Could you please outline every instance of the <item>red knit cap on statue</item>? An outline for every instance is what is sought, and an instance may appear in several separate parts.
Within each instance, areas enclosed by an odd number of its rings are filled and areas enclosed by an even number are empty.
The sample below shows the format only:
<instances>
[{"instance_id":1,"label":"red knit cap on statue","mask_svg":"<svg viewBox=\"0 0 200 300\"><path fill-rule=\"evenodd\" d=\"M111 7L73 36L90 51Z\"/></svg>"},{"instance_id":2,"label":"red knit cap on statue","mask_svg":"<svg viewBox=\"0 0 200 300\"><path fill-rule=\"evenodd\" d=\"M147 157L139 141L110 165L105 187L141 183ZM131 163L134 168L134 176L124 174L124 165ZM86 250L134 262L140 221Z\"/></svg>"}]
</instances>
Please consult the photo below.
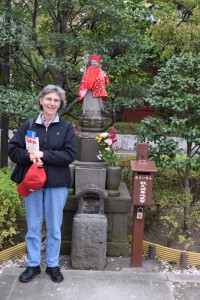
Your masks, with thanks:
<instances>
[{"instance_id":1,"label":"red knit cap on statue","mask_svg":"<svg viewBox=\"0 0 200 300\"><path fill-rule=\"evenodd\" d=\"M95 60L100 64L101 63L101 59L98 57L100 56L94 55L89 59L89 63L91 60Z\"/></svg>"}]
</instances>

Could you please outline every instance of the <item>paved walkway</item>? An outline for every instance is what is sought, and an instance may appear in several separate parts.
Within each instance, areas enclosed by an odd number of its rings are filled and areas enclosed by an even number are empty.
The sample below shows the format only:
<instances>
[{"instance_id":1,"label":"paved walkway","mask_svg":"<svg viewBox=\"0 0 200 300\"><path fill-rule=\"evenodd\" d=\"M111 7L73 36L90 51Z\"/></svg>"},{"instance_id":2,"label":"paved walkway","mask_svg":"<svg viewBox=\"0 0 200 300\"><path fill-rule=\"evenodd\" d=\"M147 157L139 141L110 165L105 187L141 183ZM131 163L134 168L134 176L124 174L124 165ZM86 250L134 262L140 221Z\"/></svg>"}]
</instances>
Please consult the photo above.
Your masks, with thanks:
<instances>
[{"instance_id":1,"label":"paved walkway","mask_svg":"<svg viewBox=\"0 0 200 300\"><path fill-rule=\"evenodd\" d=\"M83 270L74 270L70 269L69 260L61 261L63 275L65 279L62 283L53 283L45 272L44 265L41 274L28 283L23 283L19 282L18 277L25 268L13 267L4 267L0 275L0 300L46 300L48 299L57 300L126 300L131 299L146 300L200 300L200 272L189 274L176 274L172 272L165 272L161 271L159 265L154 261L148 260L144 261L142 268L130 268L130 258L121 258L109 258L105 270L101 271Z\"/></svg>"}]
</instances>

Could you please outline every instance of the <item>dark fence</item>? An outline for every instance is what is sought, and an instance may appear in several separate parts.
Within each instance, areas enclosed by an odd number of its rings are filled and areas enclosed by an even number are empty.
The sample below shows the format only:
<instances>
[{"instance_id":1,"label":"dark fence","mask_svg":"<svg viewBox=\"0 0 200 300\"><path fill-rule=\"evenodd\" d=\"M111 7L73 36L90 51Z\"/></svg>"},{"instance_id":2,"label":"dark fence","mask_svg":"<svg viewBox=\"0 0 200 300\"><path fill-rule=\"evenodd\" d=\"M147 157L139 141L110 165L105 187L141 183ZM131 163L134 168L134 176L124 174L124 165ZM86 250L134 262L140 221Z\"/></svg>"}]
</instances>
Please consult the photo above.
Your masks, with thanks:
<instances>
[{"instance_id":1,"label":"dark fence","mask_svg":"<svg viewBox=\"0 0 200 300\"><path fill-rule=\"evenodd\" d=\"M148 106L139 106L136 108L125 108L123 112L123 120L124 122L139 121L143 120L146 117L155 115L155 109Z\"/></svg>"}]
</instances>

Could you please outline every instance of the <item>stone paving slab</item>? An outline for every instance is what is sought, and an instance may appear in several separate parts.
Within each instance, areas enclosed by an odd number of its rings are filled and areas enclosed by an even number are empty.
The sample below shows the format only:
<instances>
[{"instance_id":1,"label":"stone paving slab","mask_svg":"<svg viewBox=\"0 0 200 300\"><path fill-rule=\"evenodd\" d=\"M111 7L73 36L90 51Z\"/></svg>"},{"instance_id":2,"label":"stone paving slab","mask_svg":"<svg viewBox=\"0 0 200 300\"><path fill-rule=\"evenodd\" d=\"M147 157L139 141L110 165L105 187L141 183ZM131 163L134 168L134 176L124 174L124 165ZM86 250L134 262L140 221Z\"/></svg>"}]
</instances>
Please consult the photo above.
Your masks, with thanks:
<instances>
[{"instance_id":1,"label":"stone paving slab","mask_svg":"<svg viewBox=\"0 0 200 300\"><path fill-rule=\"evenodd\" d=\"M143 260L143 265L139 268L130 268L130 257L108 257L106 266L103 271L81 270L75 270L70 268L70 257L62 256L60 259L60 264L65 280L61 283L57 284L52 282L49 277L45 272L45 262L41 263L42 270L41 274L36 277L29 283L21 283L18 279L19 275L23 272L25 265L21 267L4 267L0 272L0 300L45 300L49 299L58 300L124 300L130 299L147 300L200 300L200 272L192 273L185 273L169 272L161 270L161 265L154 260Z\"/></svg>"},{"instance_id":2,"label":"stone paving slab","mask_svg":"<svg viewBox=\"0 0 200 300\"><path fill-rule=\"evenodd\" d=\"M187 282L195 282L200 283L200 274L189 274L191 273L185 274L175 274L171 272L167 272L166 274L169 281L174 282L180 282L178 283L184 282L182 283Z\"/></svg>"},{"instance_id":3,"label":"stone paving slab","mask_svg":"<svg viewBox=\"0 0 200 300\"><path fill-rule=\"evenodd\" d=\"M171 287L172 287L174 298L176 300L199 300L200 298L200 282L198 283L186 283L188 282L183 283L179 283L175 282L177 283L172 283Z\"/></svg>"},{"instance_id":4,"label":"stone paving slab","mask_svg":"<svg viewBox=\"0 0 200 300\"><path fill-rule=\"evenodd\" d=\"M176 274L169 272L171 273L166 273L168 279L171 285L171 287L174 297L175 300L199 300L200 298L200 274L189 274L191 273L185 274Z\"/></svg>"},{"instance_id":5,"label":"stone paving slab","mask_svg":"<svg viewBox=\"0 0 200 300\"><path fill-rule=\"evenodd\" d=\"M80 300L117 300L136 299L145 300L149 298L152 300L174 300L173 296L165 274L155 273L151 273L145 274L136 272L132 272L124 270L119 272L115 271L96 271L64 270L62 271L65 279L62 283L57 284L52 282L44 271L30 282L25 284L18 281L18 275L25 269L15 268L10 269L6 268L0 277L0 299L3 300L27 300L45 299Z\"/></svg>"}]
</instances>

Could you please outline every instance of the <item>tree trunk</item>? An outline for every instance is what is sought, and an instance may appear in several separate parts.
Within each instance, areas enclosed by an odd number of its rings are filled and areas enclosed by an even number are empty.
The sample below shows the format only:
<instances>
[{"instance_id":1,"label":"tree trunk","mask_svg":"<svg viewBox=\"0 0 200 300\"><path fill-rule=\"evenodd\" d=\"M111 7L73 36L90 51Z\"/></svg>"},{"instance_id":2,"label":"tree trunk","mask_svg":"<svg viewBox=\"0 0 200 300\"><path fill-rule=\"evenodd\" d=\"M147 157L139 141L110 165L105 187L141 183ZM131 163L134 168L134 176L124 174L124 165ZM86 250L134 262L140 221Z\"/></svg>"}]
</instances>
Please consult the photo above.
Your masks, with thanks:
<instances>
[{"instance_id":1,"label":"tree trunk","mask_svg":"<svg viewBox=\"0 0 200 300\"><path fill-rule=\"evenodd\" d=\"M0 126L1 130L1 139L0 143L1 149L0 154L1 152L0 163L0 167L7 167L8 165L8 135L9 119L8 115L4 115L2 114L1 118L1 122ZM10 74L9 55L9 44L5 44L5 45L2 50L2 62L3 62L0 69L1 73L0 72L1 80L1 84L6 87L9 85ZM10 26L10 16L11 4L11 0L7 0L5 6L6 4L5 10L6 14L5 15L5 23L7 27Z\"/></svg>"},{"instance_id":2,"label":"tree trunk","mask_svg":"<svg viewBox=\"0 0 200 300\"><path fill-rule=\"evenodd\" d=\"M184 178L184 183L183 181L185 193L189 196L191 191L190 182L190 172L191 166L190 162L186 164ZM189 227L187 220L190 212L190 204L188 200L186 199L185 205L184 208L184 220L183 229L188 231ZM191 154L192 144L189 142L187 142L187 157L190 158L192 153Z\"/></svg>"}]
</instances>

